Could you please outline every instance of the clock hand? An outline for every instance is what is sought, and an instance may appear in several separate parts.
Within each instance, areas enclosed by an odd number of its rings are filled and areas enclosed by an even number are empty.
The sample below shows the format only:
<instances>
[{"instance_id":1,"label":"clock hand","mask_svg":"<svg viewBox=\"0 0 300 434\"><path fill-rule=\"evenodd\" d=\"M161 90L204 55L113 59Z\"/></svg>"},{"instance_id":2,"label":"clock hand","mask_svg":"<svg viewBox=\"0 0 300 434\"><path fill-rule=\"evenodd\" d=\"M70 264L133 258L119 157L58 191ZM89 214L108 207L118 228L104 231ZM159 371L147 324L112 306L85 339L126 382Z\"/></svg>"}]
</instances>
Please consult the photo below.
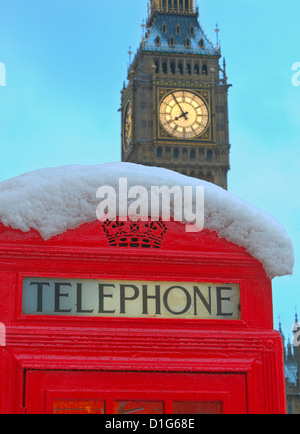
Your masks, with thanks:
<instances>
[{"instance_id":1,"label":"clock hand","mask_svg":"<svg viewBox=\"0 0 300 434\"><path fill-rule=\"evenodd\" d=\"M176 103L179 107L182 113L182 114L181 118L182 117L184 116L187 121L187 119L186 114L188 114L188 113L184 113L183 109L182 108L177 100L176 96L174 95L176 94L172 94Z\"/></svg>"},{"instance_id":2,"label":"clock hand","mask_svg":"<svg viewBox=\"0 0 300 434\"><path fill-rule=\"evenodd\" d=\"M181 117L185 117L186 120L188 120L187 116L185 116L189 114L189 112L185 112L187 113L182 113L182 115L179 115L181 116L175 118L176 121L180 119Z\"/></svg>"}]
</instances>

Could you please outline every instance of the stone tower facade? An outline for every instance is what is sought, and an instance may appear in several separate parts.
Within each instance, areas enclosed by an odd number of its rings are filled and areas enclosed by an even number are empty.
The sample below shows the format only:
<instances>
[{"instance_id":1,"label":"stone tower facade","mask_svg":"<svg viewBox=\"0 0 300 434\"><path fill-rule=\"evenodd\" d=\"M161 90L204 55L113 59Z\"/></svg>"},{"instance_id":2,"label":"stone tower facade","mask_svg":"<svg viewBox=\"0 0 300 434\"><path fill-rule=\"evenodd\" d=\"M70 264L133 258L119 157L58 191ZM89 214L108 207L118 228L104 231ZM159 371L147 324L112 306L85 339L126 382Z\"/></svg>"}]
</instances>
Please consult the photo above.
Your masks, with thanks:
<instances>
[{"instance_id":1,"label":"stone tower facade","mask_svg":"<svg viewBox=\"0 0 300 434\"><path fill-rule=\"evenodd\" d=\"M291 343L290 337L288 337L288 341L286 345L286 340L282 330L281 323L279 323L279 331L283 339L284 353L285 376L286 384L286 393L288 414L300 414L300 324L298 320L298 313L295 316L295 321L292 328L293 332L293 338Z\"/></svg>"},{"instance_id":2,"label":"stone tower facade","mask_svg":"<svg viewBox=\"0 0 300 434\"><path fill-rule=\"evenodd\" d=\"M229 156L230 150L228 116L228 87L224 60L220 66L221 55L219 45L215 46L209 41L199 23L198 18L199 14L193 0L152 0L148 6L148 18L145 28L145 32L138 50L128 69L128 84L122 89L122 161L167 168L189 176L209 181L227 189L227 177L229 169Z\"/></svg>"}]
</instances>

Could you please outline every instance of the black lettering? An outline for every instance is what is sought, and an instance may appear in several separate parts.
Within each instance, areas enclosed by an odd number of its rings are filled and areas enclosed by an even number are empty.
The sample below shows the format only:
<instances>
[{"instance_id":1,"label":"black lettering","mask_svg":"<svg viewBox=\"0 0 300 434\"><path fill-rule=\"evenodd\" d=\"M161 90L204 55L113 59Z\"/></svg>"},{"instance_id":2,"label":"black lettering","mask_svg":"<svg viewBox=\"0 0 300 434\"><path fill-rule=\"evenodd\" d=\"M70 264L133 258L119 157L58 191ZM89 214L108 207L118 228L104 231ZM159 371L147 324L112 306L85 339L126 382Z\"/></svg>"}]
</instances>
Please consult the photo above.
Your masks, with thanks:
<instances>
[{"instance_id":1,"label":"black lettering","mask_svg":"<svg viewBox=\"0 0 300 434\"><path fill-rule=\"evenodd\" d=\"M61 288L61 286L65 286L72 287L72 284L70 283L55 283L55 308L54 312L57 313L69 313L73 310L72 309L66 310L60 308L60 299L63 297L69 297L69 294L67 293L62 293L60 292Z\"/></svg>"},{"instance_id":2,"label":"black lettering","mask_svg":"<svg viewBox=\"0 0 300 434\"><path fill-rule=\"evenodd\" d=\"M152 296L148 295L148 286L146 285L142 285L143 295L143 314L146 315L148 314L148 304L147 300L150 299L156 300L155 301L156 308L155 315L160 315L161 313L161 308L160 291L160 287L159 285L155 285L155 295Z\"/></svg>"},{"instance_id":3,"label":"black lettering","mask_svg":"<svg viewBox=\"0 0 300 434\"><path fill-rule=\"evenodd\" d=\"M93 313L94 311L94 309L90 310L83 310L82 307L82 285L83 284L79 283L77 285L77 313L84 313L88 314L89 313Z\"/></svg>"},{"instance_id":4,"label":"black lettering","mask_svg":"<svg viewBox=\"0 0 300 434\"><path fill-rule=\"evenodd\" d=\"M115 285L113 284L99 284L99 313L104 314L114 314L115 312L115 310L109 311L110 310L106 311L104 308L104 298L113 298L113 294L105 294L104 292L104 288L106 287L110 287L115 289Z\"/></svg>"},{"instance_id":5,"label":"black lettering","mask_svg":"<svg viewBox=\"0 0 300 434\"><path fill-rule=\"evenodd\" d=\"M227 301L227 302L231 300L230 297L222 297L222 291L232 291L232 288L230 287L218 287L216 288L217 292L217 316L223 316L228 317L233 316L233 312L231 313L227 313L223 312L223 308L222 303Z\"/></svg>"},{"instance_id":6,"label":"black lettering","mask_svg":"<svg viewBox=\"0 0 300 434\"><path fill-rule=\"evenodd\" d=\"M30 286L35 285L37 285L37 312L43 313L43 286L49 286L50 288L50 283L46 282L32 282L30 285Z\"/></svg>"},{"instance_id":7,"label":"black lettering","mask_svg":"<svg viewBox=\"0 0 300 434\"><path fill-rule=\"evenodd\" d=\"M165 293L163 299L165 308L172 314L177 315L182 315L184 314L190 309L192 301L189 293L184 287L176 286L172 286L174 287L170 287ZM171 309L168 303L168 298L171 291L175 289L179 289L184 292L184 293L186 297L186 305L182 311L178 312Z\"/></svg>"},{"instance_id":8,"label":"black lettering","mask_svg":"<svg viewBox=\"0 0 300 434\"><path fill-rule=\"evenodd\" d=\"M211 316L212 302L211 291L211 287L208 287L208 289L209 301L207 301L202 293L198 287L194 286L194 314L196 317L198 313L197 310L197 296L199 297L201 301L204 305L206 309L209 313Z\"/></svg>"},{"instance_id":9,"label":"black lettering","mask_svg":"<svg viewBox=\"0 0 300 434\"><path fill-rule=\"evenodd\" d=\"M126 301L131 301L136 300L139 296L139 289L134 285L127 285L121 284L120 287L120 312L121 314L125 314L126 312L125 307ZM126 297L126 288L130 288L133 289L134 293L135 294L131 297Z\"/></svg>"}]
</instances>

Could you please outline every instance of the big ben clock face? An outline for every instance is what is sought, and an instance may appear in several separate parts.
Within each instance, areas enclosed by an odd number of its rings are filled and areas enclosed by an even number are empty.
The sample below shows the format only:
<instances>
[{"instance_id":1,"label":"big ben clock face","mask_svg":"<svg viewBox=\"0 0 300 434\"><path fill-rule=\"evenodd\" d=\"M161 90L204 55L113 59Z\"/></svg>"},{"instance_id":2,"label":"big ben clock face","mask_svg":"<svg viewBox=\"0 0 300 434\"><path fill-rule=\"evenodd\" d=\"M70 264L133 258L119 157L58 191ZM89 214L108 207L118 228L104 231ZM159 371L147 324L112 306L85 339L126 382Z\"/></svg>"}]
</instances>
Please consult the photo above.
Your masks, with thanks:
<instances>
[{"instance_id":1,"label":"big ben clock face","mask_svg":"<svg viewBox=\"0 0 300 434\"><path fill-rule=\"evenodd\" d=\"M132 131L132 114L131 103L128 103L126 109L125 113L124 132L124 136L125 148L128 149L131 143Z\"/></svg>"},{"instance_id":2,"label":"big ben clock face","mask_svg":"<svg viewBox=\"0 0 300 434\"><path fill-rule=\"evenodd\" d=\"M171 136L182 139L190 139L198 137L207 127L209 122L209 114L207 106L200 96L190 91L174 91L164 98L160 106L160 111L159 113L160 121L163 127Z\"/></svg>"}]
</instances>

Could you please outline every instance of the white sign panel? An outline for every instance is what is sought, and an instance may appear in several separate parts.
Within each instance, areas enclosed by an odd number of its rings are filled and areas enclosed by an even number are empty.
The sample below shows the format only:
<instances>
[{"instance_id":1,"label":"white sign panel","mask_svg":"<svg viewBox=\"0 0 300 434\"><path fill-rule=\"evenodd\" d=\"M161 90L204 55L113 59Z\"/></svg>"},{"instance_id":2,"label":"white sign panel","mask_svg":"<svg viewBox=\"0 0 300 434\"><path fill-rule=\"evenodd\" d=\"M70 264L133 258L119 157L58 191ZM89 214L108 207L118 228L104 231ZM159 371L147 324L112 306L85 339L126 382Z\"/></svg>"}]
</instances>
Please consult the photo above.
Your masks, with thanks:
<instances>
[{"instance_id":1,"label":"white sign panel","mask_svg":"<svg viewBox=\"0 0 300 434\"><path fill-rule=\"evenodd\" d=\"M51 278L25 278L23 282L23 314L34 315L79 316L98 317L167 318L206 319L241 319L240 296L240 285L224 283L220 284L211 283L124 281L90 280Z\"/></svg>"}]
</instances>

